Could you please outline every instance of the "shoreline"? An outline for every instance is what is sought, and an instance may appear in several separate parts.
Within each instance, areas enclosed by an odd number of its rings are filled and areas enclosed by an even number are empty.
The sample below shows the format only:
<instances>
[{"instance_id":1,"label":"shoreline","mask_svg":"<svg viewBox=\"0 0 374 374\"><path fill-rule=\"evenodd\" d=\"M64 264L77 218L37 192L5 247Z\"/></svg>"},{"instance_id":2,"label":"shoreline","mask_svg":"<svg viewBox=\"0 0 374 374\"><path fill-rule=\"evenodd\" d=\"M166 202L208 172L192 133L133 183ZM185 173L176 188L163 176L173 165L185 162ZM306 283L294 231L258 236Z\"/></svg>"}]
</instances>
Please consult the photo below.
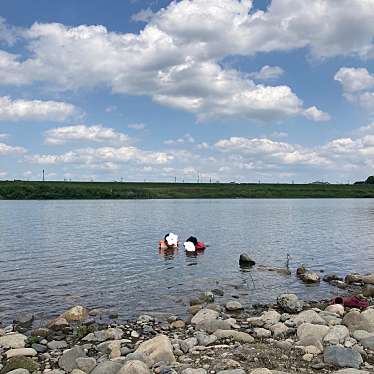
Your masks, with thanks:
<instances>
[{"instance_id":1,"label":"shoreline","mask_svg":"<svg viewBox=\"0 0 374 374\"><path fill-rule=\"evenodd\" d=\"M97 309L89 310L82 306L75 306L56 318L48 321L35 321L31 313L21 313L15 317L12 325L0 327L0 373L25 374L29 373L58 374L70 373L77 374L229 374L337 373L346 366L362 371L343 371L344 374L374 373L374 297L367 297L369 305L361 310L340 305L329 305L329 299L306 303L293 294L281 294L273 303L246 309L234 298L223 305L217 304L217 297L225 291L219 288L191 297L187 319L167 313L152 313L140 316L136 319L124 321L117 320L118 315L113 310ZM329 281L346 283L345 294L349 295L360 290L364 293L367 285L360 289L371 276L350 275L343 281L333 279ZM20 368L27 369L22 371L11 371ZM312 275L307 270L302 274Z\"/></svg>"}]
</instances>

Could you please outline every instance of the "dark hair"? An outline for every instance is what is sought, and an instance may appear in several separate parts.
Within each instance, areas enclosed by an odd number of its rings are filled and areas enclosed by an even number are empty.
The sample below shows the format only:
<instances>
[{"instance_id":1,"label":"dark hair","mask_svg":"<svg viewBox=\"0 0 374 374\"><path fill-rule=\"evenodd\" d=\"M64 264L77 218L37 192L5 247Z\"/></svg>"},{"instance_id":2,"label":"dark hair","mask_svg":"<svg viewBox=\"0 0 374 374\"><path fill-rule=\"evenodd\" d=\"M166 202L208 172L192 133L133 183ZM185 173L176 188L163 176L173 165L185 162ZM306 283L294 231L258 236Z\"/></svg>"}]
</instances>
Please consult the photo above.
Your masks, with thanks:
<instances>
[{"instance_id":1,"label":"dark hair","mask_svg":"<svg viewBox=\"0 0 374 374\"><path fill-rule=\"evenodd\" d=\"M191 236L185 241L187 242L191 242L196 246L198 242L197 238L192 236Z\"/></svg>"}]
</instances>

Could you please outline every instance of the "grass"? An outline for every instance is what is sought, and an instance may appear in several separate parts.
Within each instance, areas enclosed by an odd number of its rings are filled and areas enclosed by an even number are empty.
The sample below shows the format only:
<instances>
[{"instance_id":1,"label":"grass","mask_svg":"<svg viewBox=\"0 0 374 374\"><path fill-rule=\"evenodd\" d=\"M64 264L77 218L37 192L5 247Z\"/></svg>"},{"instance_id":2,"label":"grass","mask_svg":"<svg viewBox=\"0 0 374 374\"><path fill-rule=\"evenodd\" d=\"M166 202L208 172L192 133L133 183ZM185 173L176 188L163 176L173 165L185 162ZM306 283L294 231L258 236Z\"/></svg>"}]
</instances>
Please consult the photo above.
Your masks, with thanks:
<instances>
[{"instance_id":1,"label":"grass","mask_svg":"<svg viewBox=\"0 0 374 374\"><path fill-rule=\"evenodd\" d=\"M0 199L7 200L21 200L70 199L177 199L200 198L374 198L374 185L363 184L359 185L280 184L212 184L146 183L84 182L46 182L4 181L0 183Z\"/></svg>"}]
</instances>

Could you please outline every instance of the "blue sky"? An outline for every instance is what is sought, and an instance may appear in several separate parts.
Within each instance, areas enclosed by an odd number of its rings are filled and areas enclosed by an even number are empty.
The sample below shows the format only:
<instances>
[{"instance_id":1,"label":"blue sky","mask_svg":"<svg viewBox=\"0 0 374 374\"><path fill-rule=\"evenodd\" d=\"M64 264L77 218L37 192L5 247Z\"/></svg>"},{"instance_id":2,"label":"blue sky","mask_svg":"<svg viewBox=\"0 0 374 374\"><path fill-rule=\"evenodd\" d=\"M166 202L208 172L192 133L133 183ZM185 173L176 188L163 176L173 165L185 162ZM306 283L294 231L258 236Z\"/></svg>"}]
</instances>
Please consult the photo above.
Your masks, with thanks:
<instances>
[{"instance_id":1,"label":"blue sky","mask_svg":"<svg viewBox=\"0 0 374 374\"><path fill-rule=\"evenodd\" d=\"M181 181L210 180L250 182L304 182L326 180L337 183L362 179L374 172L374 62L374 0L318 0L311 2L303 0L252 1L248 0L112 1L94 0L53 2L46 0L2 0L0 6L0 179L40 179L43 168L49 180L123 180L173 181L175 176Z\"/></svg>"}]
</instances>

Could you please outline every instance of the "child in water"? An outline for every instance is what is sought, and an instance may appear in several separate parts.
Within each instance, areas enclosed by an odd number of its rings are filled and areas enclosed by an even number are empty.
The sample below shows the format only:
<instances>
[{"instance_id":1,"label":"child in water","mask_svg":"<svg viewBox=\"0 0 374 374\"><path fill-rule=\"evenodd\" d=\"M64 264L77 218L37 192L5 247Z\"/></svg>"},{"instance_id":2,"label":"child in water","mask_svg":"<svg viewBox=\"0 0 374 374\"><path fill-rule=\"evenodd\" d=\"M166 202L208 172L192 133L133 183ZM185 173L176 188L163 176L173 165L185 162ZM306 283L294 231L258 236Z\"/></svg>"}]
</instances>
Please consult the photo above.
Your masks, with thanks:
<instances>
[{"instance_id":1,"label":"child in water","mask_svg":"<svg viewBox=\"0 0 374 374\"><path fill-rule=\"evenodd\" d=\"M196 237L190 236L184 243L185 250L188 252L193 252L201 250L204 250L206 247L204 243L203 242L199 242Z\"/></svg>"},{"instance_id":2,"label":"child in water","mask_svg":"<svg viewBox=\"0 0 374 374\"><path fill-rule=\"evenodd\" d=\"M173 233L169 233L165 235L164 240L160 240L159 244L159 248L162 250L169 249L174 249L178 248L179 243L178 239L178 235L177 235Z\"/></svg>"}]
</instances>

